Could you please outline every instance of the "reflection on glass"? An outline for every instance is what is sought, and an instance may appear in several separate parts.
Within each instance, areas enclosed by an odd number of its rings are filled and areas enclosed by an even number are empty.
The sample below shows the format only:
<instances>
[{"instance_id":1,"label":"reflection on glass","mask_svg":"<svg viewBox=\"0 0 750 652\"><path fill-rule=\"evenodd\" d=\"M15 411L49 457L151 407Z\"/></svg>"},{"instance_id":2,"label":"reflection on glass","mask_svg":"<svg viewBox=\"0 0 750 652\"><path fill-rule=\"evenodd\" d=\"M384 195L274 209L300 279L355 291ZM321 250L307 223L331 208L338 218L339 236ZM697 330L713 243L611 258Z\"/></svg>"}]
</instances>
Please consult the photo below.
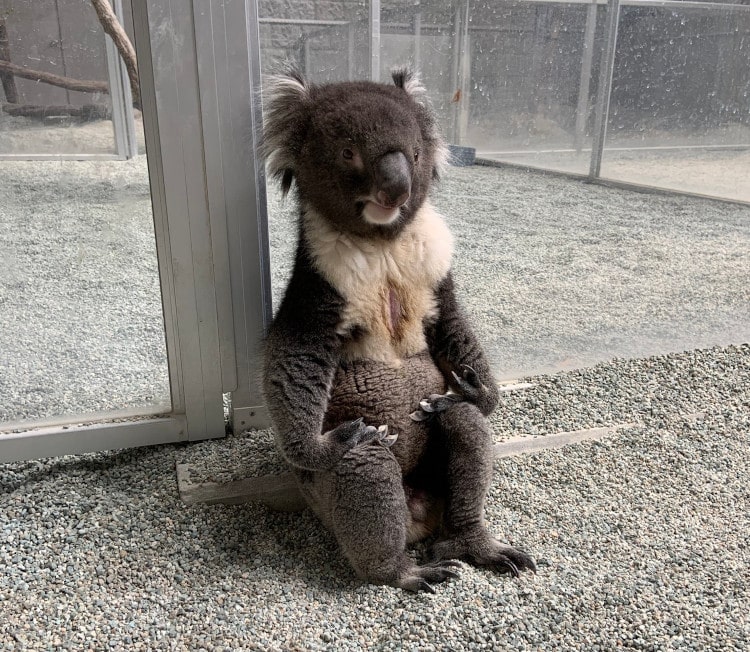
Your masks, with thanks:
<instances>
[{"instance_id":1,"label":"reflection on glass","mask_svg":"<svg viewBox=\"0 0 750 652\"><path fill-rule=\"evenodd\" d=\"M601 56L601 47L597 39L597 25L602 24L604 13L597 5L525 2L485 2L470 5L468 36L470 40L470 101L468 143L477 148L480 157L577 173L588 172L591 144L592 108L596 89L595 81Z\"/></svg>"},{"instance_id":2,"label":"reflection on glass","mask_svg":"<svg viewBox=\"0 0 750 652\"><path fill-rule=\"evenodd\" d=\"M86 414L99 419L109 414L138 414L169 410L170 400L163 324L147 165L144 153L127 160L115 160L111 93L73 91L59 85L74 79L98 80L111 91L103 30L90 3L50 2L6 2L0 12L0 58L36 71L54 71L64 82L31 81L17 74L4 74L0 118L0 409L0 429L23 426L34 420L62 423ZM105 154L105 160L68 160ZM41 156L54 160L30 160Z\"/></svg>"},{"instance_id":3,"label":"reflection on glass","mask_svg":"<svg viewBox=\"0 0 750 652\"><path fill-rule=\"evenodd\" d=\"M750 267L750 208L686 197L643 194L513 169L472 166L450 168L436 189L435 205L446 217L456 237L455 274L461 298L491 358L496 374L503 378L582 367L616 356L634 357L746 341L750 335L747 271ZM418 3L381 2L379 34L368 32L369 4L347 15L344 2L317 2L274 14L269 9L261 56L265 70L284 53L315 81L369 77L376 61L381 80L390 66L407 62L418 68L450 143L475 147L481 157L588 175L606 32L606 4L589 3L424 0ZM728 160L733 156L744 183L750 182L748 150L715 152L706 145L746 143L750 37L744 19L702 24L700 39L677 36L691 25L687 15L718 16L722 7L691 9L628 6L624 1L622 30L618 41L607 146L602 169L612 178L634 180L615 166L631 157L631 176L648 156L661 157L665 170L648 169L639 182L653 184L658 172L690 180L692 192L699 192L701 157L722 156L724 177L707 179L716 195L731 176ZM281 202L276 185L269 186L269 213L274 297L278 301L291 268L296 217L294 201ZM295 39L282 40L289 19L357 20L355 58L351 60L343 25L307 40L307 52ZM642 151L636 146L695 145L679 168L674 153ZM381 45L370 62L369 38ZM711 64L698 67L692 49ZM703 91L711 79L715 95Z\"/></svg>"},{"instance_id":4,"label":"reflection on glass","mask_svg":"<svg viewBox=\"0 0 750 652\"><path fill-rule=\"evenodd\" d=\"M112 155L116 153L112 116L112 100L109 93L109 71L104 34L91 3L58 3L53 0L6 2L0 8L0 75L4 93L0 122L0 156L17 155L67 154Z\"/></svg>"},{"instance_id":5,"label":"reflection on glass","mask_svg":"<svg viewBox=\"0 0 750 652\"><path fill-rule=\"evenodd\" d=\"M285 6L281 16L271 10L279 8L271 3L261 3L259 10L262 67L265 72L278 71L281 65L292 64L314 82L339 81L369 76L369 10L367 2L334 2L318 7L316 3L296 3Z\"/></svg>"},{"instance_id":6,"label":"reflection on glass","mask_svg":"<svg viewBox=\"0 0 750 652\"><path fill-rule=\"evenodd\" d=\"M750 201L750 122L747 117L750 98L750 7L721 5L682 8L679 2L671 2L662 7L624 6L621 10L607 136L601 173L604 177L648 185Z\"/></svg>"}]
</instances>

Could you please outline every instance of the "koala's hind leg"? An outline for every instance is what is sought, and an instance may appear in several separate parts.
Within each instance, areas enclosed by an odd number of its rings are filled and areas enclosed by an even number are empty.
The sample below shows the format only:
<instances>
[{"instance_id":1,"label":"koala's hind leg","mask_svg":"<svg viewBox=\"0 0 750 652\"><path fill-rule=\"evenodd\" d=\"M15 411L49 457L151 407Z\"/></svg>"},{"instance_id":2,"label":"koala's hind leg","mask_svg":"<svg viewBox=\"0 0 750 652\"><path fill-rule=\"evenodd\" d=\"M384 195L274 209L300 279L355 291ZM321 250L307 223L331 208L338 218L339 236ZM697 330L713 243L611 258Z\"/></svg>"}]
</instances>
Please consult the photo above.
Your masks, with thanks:
<instances>
[{"instance_id":1,"label":"koala's hind leg","mask_svg":"<svg viewBox=\"0 0 750 652\"><path fill-rule=\"evenodd\" d=\"M371 443L350 449L330 472L316 473L300 482L303 494L326 526L333 531L342 550L354 569L361 578L375 584L385 584L413 591L434 591L430 585L457 576L455 562L441 561L419 566L406 552L407 538L407 525L410 519L402 478L401 469L392 452L382 445Z\"/></svg>"},{"instance_id":2,"label":"koala's hind leg","mask_svg":"<svg viewBox=\"0 0 750 652\"><path fill-rule=\"evenodd\" d=\"M460 402L436 414L433 425L435 436L441 438L446 452L447 488L443 536L432 548L433 559L461 558L479 565L489 565L515 576L522 570L535 570L534 560L525 553L502 544L487 530L484 520L485 499L491 483L493 465L492 438L486 419L475 405L467 402Z\"/></svg>"}]
</instances>

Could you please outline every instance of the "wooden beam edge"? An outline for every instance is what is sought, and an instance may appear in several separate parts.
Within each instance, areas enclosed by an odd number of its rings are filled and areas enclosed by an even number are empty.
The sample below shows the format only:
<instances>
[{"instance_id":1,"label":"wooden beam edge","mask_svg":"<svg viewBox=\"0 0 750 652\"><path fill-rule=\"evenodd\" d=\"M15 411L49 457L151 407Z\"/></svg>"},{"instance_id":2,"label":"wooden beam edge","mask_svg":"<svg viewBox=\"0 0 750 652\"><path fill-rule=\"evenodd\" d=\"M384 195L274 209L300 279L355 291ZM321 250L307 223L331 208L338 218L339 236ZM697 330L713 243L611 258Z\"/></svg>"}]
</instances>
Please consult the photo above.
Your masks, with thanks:
<instances>
[{"instance_id":1,"label":"wooden beam edge","mask_svg":"<svg viewBox=\"0 0 750 652\"><path fill-rule=\"evenodd\" d=\"M278 511L300 511L306 506L300 493L295 480L291 473L246 478L225 483L209 482L194 483L191 479L191 465L177 463L176 467L179 493L182 500L187 504L240 504L250 502L260 503Z\"/></svg>"},{"instance_id":2,"label":"wooden beam edge","mask_svg":"<svg viewBox=\"0 0 750 652\"><path fill-rule=\"evenodd\" d=\"M176 463L176 469L179 493L182 500L187 504L239 504L251 502L259 503L278 511L300 511L306 506L292 473L287 472L276 475L267 475L242 479L223 483L211 482L193 482L191 478L191 465ZM617 431L628 428L639 427L637 423L624 423L611 426L558 433L544 436L519 436L494 445L493 452L495 458L502 458L537 452L542 450L557 449L576 443L599 440Z\"/></svg>"},{"instance_id":3,"label":"wooden beam edge","mask_svg":"<svg viewBox=\"0 0 750 652\"><path fill-rule=\"evenodd\" d=\"M638 423L631 422L609 426L562 432L548 435L530 436L517 436L494 445L493 452L495 459L533 453L544 450L558 449L568 445L589 441L597 441L620 430L629 428L640 427Z\"/></svg>"}]
</instances>

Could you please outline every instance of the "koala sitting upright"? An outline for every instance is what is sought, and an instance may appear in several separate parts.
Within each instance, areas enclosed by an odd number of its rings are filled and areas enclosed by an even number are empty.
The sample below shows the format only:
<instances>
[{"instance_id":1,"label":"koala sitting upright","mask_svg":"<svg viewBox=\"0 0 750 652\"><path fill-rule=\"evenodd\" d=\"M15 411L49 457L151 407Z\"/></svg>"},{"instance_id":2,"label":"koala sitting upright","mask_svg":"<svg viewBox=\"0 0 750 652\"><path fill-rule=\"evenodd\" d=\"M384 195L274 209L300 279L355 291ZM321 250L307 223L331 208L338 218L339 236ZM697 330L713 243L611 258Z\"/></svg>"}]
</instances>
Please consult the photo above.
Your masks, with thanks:
<instances>
[{"instance_id":1,"label":"koala sitting upright","mask_svg":"<svg viewBox=\"0 0 750 652\"><path fill-rule=\"evenodd\" d=\"M498 392L484 354L457 303L451 273L452 237L442 218L426 199L429 190L447 156L422 85L406 69L393 72L394 86L364 81L313 85L295 73L270 78L267 97L264 148L271 174L280 179L284 194L296 183L300 211L298 243L293 273L268 335L264 366L264 388L279 447L311 508L333 533L357 574L367 581L418 591L433 591L431 584L456 576L457 558L512 573L536 569L529 555L498 542L484 526L484 504L492 473L492 438L486 419L498 403ZM418 566L405 550L408 544L434 533L440 535L430 550L432 561Z\"/></svg>"}]
</instances>

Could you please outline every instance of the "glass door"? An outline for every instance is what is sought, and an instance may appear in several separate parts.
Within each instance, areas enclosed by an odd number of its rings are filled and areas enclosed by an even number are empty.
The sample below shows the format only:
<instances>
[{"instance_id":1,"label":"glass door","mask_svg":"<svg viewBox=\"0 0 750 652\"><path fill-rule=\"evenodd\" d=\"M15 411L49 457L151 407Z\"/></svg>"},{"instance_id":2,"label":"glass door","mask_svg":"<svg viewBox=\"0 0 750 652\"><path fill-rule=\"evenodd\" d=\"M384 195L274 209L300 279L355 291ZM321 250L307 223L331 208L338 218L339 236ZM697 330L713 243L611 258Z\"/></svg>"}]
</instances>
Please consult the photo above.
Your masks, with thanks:
<instances>
[{"instance_id":1,"label":"glass door","mask_svg":"<svg viewBox=\"0 0 750 652\"><path fill-rule=\"evenodd\" d=\"M249 49L257 46L257 23L251 20L252 3L229 3L231 6L184 12L184 2L161 0L135 4L7 1L0 12L0 79L3 81L2 110L0 110L0 461L223 436L233 415L238 428L263 423L263 410L252 371L266 319L266 261L257 207L264 206L262 175L257 175L253 154L255 71L251 70ZM117 18L118 32L105 35L100 10ZM234 414L224 413L224 395L231 394ZM137 66L140 83L131 83L132 69ZM248 24L255 24L255 38L248 38ZM133 45L130 57L122 39Z\"/></svg>"},{"instance_id":2,"label":"glass door","mask_svg":"<svg viewBox=\"0 0 750 652\"><path fill-rule=\"evenodd\" d=\"M130 86L120 84L123 65L90 3L16 2L1 16L6 70L3 80L4 100L0 117L0 246L4 272L0 278L0 428L5 431L26 429L36 426L171 412L171 400L148 169L139 99L134 100ZM127 116L137 145L129 157L118 151L116 132L124 126L115 116Z\"/></svg>"}]
</instances>

